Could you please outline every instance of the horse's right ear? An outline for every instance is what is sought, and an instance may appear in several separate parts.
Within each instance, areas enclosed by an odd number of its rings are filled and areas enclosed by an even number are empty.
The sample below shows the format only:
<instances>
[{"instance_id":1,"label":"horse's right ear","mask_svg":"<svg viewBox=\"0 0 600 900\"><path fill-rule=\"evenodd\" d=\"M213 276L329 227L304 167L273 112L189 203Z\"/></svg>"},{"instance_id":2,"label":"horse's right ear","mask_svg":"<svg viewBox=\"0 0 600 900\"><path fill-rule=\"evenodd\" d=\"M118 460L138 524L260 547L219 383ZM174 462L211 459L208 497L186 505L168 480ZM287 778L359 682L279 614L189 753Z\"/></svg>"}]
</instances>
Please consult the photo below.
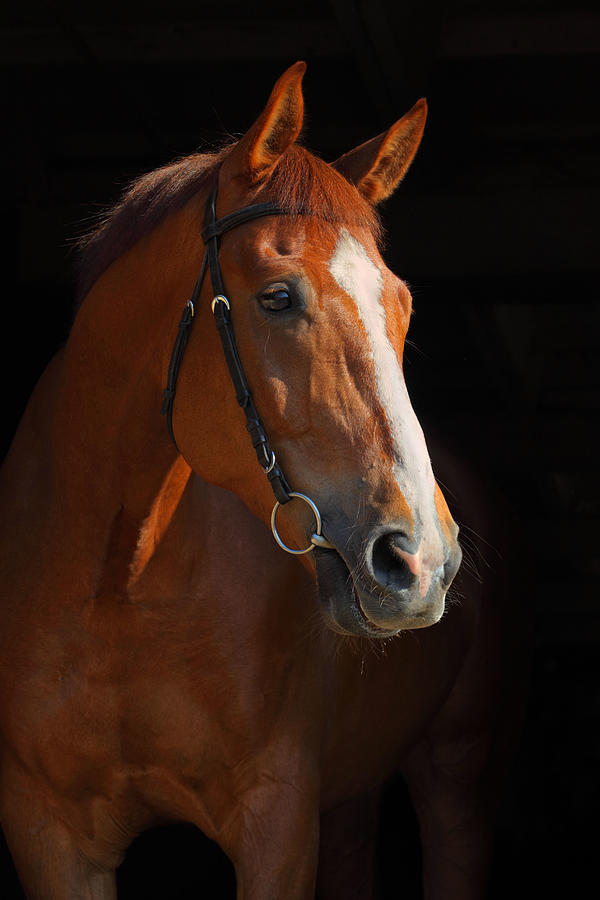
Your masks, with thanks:
<instances>
[{"instance_id":1,"label":"horse's right ear","mask_svg":"<svg viewBox=\"0 0 600 900\"><path fill-rule=\"evenodd\" d=\"M230 177L239 177L252 184L259 183L268 176L284 152L297 138L302 128L304 108L301 84L306 68L306 63L299 61L284 72L274 86L266 107L248 131L233 149L226 163Z\"/></svg>"}]
</instances>

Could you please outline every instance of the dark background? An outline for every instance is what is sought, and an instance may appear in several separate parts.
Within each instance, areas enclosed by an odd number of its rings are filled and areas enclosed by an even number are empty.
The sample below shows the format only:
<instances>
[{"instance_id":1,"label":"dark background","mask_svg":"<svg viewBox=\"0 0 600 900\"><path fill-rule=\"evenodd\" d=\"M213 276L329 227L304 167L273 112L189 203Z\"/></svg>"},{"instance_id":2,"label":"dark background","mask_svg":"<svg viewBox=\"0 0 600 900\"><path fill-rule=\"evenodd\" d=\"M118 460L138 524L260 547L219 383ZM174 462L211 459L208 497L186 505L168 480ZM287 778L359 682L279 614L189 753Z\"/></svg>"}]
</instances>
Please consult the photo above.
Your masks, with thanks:
<instances>
[{"instance_id":1,"label":"dark background","mask_svg":"<svg viewBox=\"0 0 600 900\"><path fill-rule=\"evenodd\" d=\"M518 509L529 539L522 551L536 576L533 604L536 626L532 683L527 721L502 811L490 898L573 897L595 876L600 749L598 674L600 552L597 420L600 401L597 219L600 197L598 92L599 84L600 17L589 0L503 0L439 3L347 0L249 3L245 0L142 0L83 4L78 0L24 0L0 17L0 60L3 173L0 216L2 264L2 438L5 451L35 380L68 331L73 305L72 244L104 205L115 200L129 178L183 154L212 146L226 134L242 134L261 109L277 76L297 58L309 62L304 88L309 121L304 140L328 161L382 130L425 94L431 107L426 137L406 182L383 211L388 233L387 261L413 288L415 308L405 372L417 412L482 465ZM151 898L230 897L233 877L224 860L190 827L144 835L131 849L120 874L121 896ZM389 851L383 878L389 898L403 885L416 882L417 843L404 802L401 784L386 799L381 846ZM6 855L0 873L0 897L20 896ZM215 875L229 889L206 889Z\"/></svg>"}]
</instances>

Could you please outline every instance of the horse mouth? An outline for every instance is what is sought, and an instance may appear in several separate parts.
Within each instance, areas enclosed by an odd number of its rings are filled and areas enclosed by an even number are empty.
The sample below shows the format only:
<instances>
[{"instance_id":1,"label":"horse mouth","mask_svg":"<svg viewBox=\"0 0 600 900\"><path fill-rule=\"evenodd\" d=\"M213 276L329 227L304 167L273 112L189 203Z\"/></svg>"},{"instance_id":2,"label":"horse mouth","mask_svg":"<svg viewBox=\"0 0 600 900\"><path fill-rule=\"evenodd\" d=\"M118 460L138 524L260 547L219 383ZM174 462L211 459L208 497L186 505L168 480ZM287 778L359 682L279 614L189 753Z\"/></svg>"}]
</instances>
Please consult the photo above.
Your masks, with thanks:
<instances>
[{"instance_id":1,"label":"horse mouth","mask_svg":"<svg viewBox=\"0 0 600 900\"><path fill-rule=\"evenodd\" d=\"M355 578L339 553L334 550L316 550L315 555L318 591L322 610L327 624L331 629L340 634L380 639L389 638L403 630L402 626L386 628L372 622L364 612L361 600L362 589L356 582Z\"/></svg>"}]
</instances>

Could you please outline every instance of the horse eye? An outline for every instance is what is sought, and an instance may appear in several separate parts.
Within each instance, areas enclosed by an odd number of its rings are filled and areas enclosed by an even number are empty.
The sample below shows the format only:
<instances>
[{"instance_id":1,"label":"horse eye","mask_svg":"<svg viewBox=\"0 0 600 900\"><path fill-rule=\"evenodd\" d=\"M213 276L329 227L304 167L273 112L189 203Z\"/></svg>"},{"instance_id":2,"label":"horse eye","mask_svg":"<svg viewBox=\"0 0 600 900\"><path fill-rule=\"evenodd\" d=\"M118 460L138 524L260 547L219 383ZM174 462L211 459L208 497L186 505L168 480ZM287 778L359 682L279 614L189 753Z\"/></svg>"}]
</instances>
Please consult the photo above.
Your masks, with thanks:
<instances>
[{"instance_id":1,"label":"horse eye","mask_svg":"<svg viewBox=\"0 0 600 900\"><path fill-rule=\"evenodd\" d=\"M259 296L259 302L264 309L270 311L279 311L289 308L292 304L290 293L286 288L281 287L264 290Z\"/></svg>"}]
</instances>

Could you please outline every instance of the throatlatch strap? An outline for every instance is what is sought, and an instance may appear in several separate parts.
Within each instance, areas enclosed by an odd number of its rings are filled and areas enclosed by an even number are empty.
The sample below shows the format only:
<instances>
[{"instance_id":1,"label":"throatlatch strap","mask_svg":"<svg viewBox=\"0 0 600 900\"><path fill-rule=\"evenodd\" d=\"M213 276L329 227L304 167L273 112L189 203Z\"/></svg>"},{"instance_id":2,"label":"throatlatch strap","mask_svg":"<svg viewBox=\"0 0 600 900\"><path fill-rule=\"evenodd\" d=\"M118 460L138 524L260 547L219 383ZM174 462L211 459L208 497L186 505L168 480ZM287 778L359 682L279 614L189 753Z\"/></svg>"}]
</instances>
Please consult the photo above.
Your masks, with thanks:
<instances>
[{"instance_id":1,"label":"throatlatch strap","mask_svg":"<svg viewBox=\"0 0 600 900\"><path fill-rule=\"evenodd\" d=\"M183 354L187 344L195 310L195 306L205 274L207 262L207 253L205 250L201 271L190 299L186 304L178 328L177 334L169 364L166 386L163 392L163 404L161 410L161 414L166 416L168 432L179 453L179 449L174 434L172 419L173 408L176 386Z\"/></svg>"}]
</instances>

